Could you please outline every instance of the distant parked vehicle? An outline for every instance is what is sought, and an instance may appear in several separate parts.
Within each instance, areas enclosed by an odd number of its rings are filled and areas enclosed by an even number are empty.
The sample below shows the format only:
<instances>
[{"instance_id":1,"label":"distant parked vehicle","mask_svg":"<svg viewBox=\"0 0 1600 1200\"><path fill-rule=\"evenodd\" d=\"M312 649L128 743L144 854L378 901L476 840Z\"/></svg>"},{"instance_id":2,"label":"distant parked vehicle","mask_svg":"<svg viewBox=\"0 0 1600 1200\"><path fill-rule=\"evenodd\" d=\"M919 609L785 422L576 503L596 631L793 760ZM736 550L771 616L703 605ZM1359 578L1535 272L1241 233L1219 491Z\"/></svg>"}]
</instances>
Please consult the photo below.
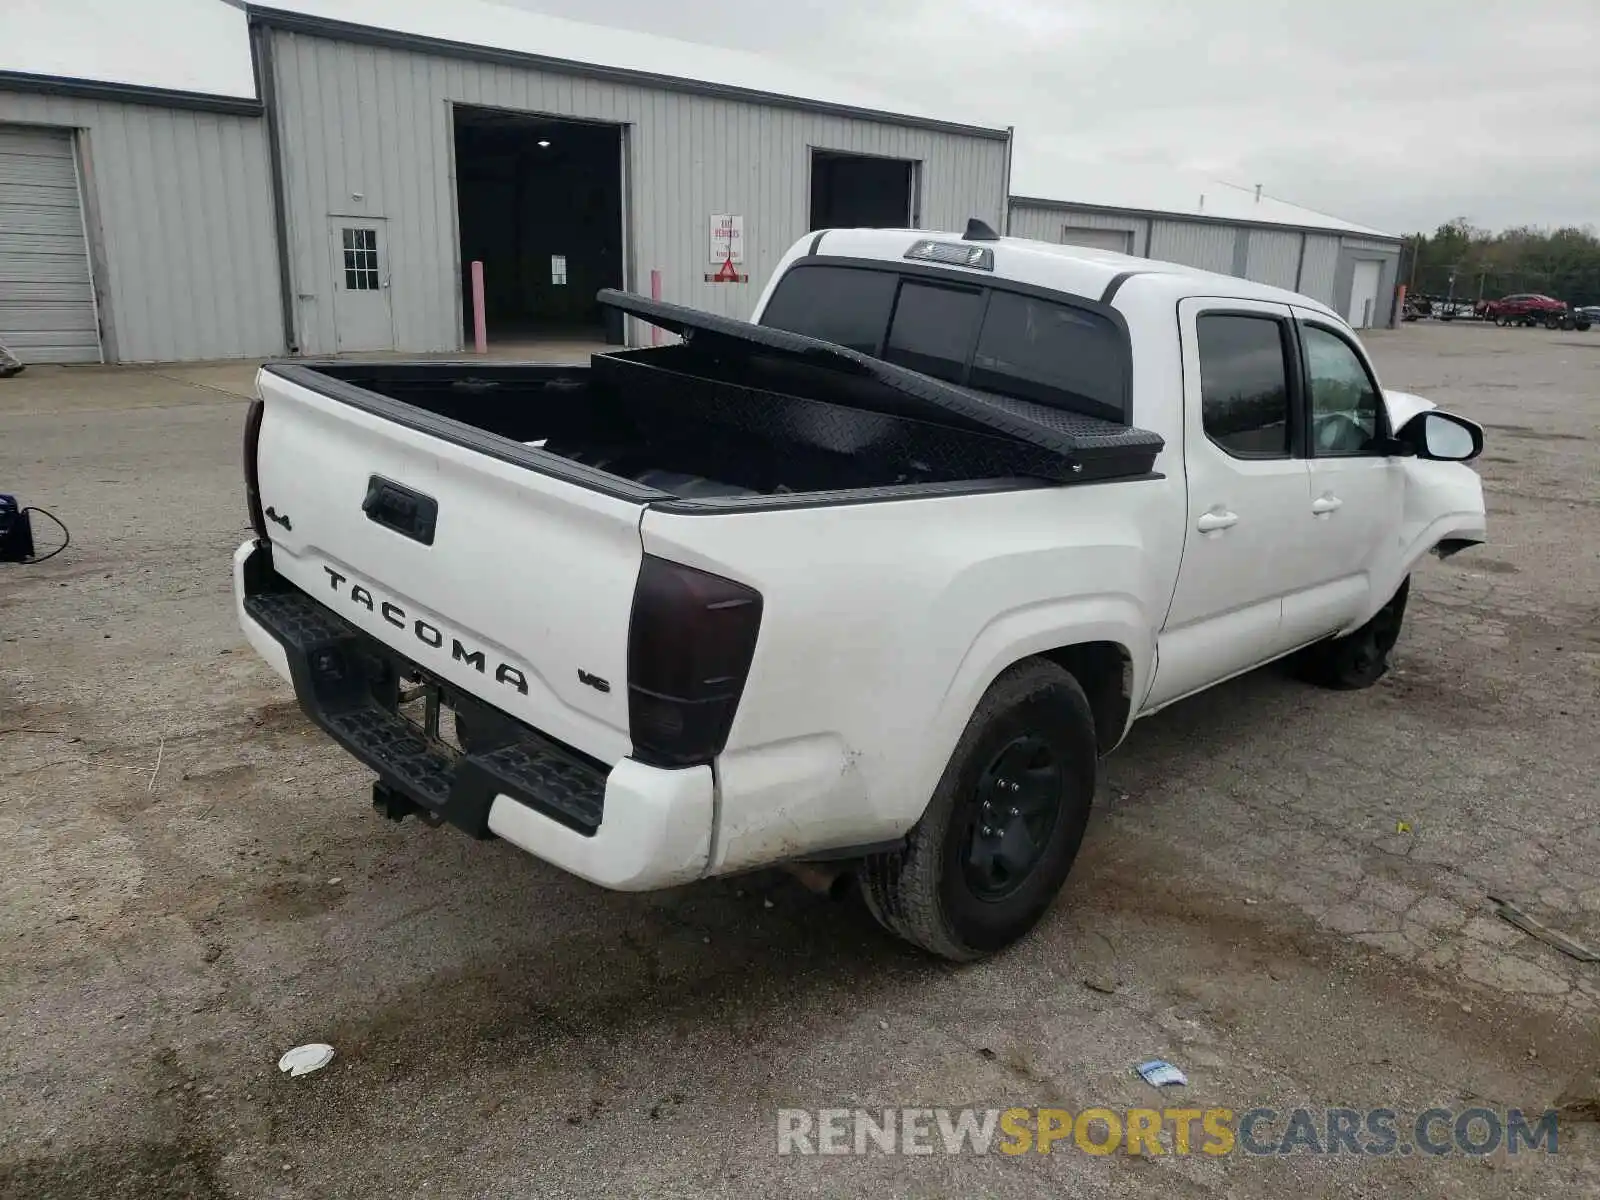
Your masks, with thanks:
<instances>
[{"instance_id":1,"label":"distant parked vehicle","mask_svg":"<svg viewBox=\"0 0 1600 1200\"><path fill-rule=\"evenodd\" d=\"M1433 304L1433 315L1444 321L1452 321L1458 319L1476 319L1479 315L1474 305L1470 301L1444 299L1446 300L1435 300Z\"/></svg>"},{"instance_id":2,"label":"distant parked vehicle","mask_svg":"<svg viewBox=\"0 0 1600 1200\"><path fill-rule=\"evenodd\" d=\"M1581 331L1586 330L1593 324L1600 323L1600 305L1578 306L1573 311L1575 322L1575 328Z\"/></svg>"},{"instance_id":3,"label":"distant parked vehicle","mask_svg":"<svg viewBox=\"0 0 1600 1200\"><path fill-rule=\"evenodd\" d=\"M1509 295L1498 300L1485 302L1480 311L1482 316L1500 326L1522 325L1531 326L1542 325L1551 330L1580 328L1580 319L1570 311L1566 303L1542 294L1525 293ZM1589 321L1585 317L1581 322L1581 327L1587 328Z\"/></svg>"},{"instance_id":4,"label":"distant parked vehicle","mask_svg":"<svg viewBox=\"0 0 1600 1200\"><path fill-rule=\"evenodd\" d=\"M1430 318L1446 321L1461 319L1475 319L1477 315L1473 305L1470 301L1435 295L1412 294L1407 296L1402 316L1404 320L1414 320L1422 318Z\"/></svg>"}]
</instances>

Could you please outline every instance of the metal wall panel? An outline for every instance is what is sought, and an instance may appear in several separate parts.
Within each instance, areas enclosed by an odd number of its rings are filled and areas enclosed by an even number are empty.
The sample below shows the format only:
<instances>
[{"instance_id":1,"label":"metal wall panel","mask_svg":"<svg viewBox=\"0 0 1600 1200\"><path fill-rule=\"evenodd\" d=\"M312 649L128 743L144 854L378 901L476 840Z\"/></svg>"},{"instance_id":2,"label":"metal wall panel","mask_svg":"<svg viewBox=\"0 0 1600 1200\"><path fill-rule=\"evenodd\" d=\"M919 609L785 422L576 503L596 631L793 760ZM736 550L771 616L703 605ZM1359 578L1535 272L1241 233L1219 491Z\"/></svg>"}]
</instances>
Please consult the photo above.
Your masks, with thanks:
<instances>
[{"instance_id":1,"label":"metal wall panel","mask_svg":"<svg viewBox=\"0 0 1600 1200\"><path fill-rule=\"evenodd\" d=\"M1336 235L1309 235L1307 242L1298 291L1341 312L1341 306L1335 300L1335 281L1340 255L1340 238Z\"/></svg>"},{"instance_id":2,"label":"metal wall panel","mask_svg":"<svg viewBox=\"0 0 1600 1200\"><path fill-rule=\"evenodd\" d=\"M960 229L973 215L997 225L1006 206L1004 141L812 113L558 74L273 31L273 58L285 164L286 206L301 350L328 353L335 346L332 267L326 236L330 214L384 218L387 223L395 345L410 352L455 350L462 345L451 105L463 104L614 123L625 127L628 287L647 291L651 269L662 271L664 299L727 315L746 317L781 255L808 230L810 147L919 161L921 226ZM732 212L745 217L745 284L709 284L709 216Z\"/></svg>"},{"instance_id":3,"label":"metal wall panel","mask_svg":"<svg viewBox=\"0 0 1600 1200\"><path fill-rule=\"evenodd\" d=\"M100 363L101 349L72 131L0 124L0 342L23 363Z\"/></svg>"},{"instance_id":4,"label":"metal wall panel","mask_svg":"<svg viewBox=\"0 0 1600 1200\"><path fill-rule=\"evenodd\" d=\"M1066 206L1048 206L1012 201L1010 216L1010 233L1014 236L1054 243L1062 243L1067 228L1106 230L1131 233L1131 253L1137 255L1145 254L1149 230L1149 219L1132 215L1126 216L1079 210Z\"/></svg>"},{"instance_id":5,"label":"metal wall panel","mask_svg":"<svg viewBox=\"0 0 1600 1200\"><path fill-rule=\"evenodd\" d=\"M84 170L83 191L107 358L116 361L164 361L263 356L284 350L264 122L259 119L96 100L0 92L0 121L78 129Z\"/></svg>"},{"instance_id":6,"label":"metal wall panel","mask_svg":"<svg viewBox=\"0 0 1600 1200\"><path fill-rule=\"evenodd\" d=\"M1148 257L1224 274L1232 273L1238 229L1230 225L1155 219L1152 224Z\"/></svg>"},{"instance_id":7,"label":"metal wall panel","mask_svg":"<svg viewBox=\"0 0 1600 1200\"><path fill-rule=\"evenodd\" d=\"M1245 277L1250 280L1296 291L1296 278L1300 260L1300 249L1304 235L1296 232L1276 231L1255 228L1248 231L1249 241Z\"/></svg>"}]
</instances>

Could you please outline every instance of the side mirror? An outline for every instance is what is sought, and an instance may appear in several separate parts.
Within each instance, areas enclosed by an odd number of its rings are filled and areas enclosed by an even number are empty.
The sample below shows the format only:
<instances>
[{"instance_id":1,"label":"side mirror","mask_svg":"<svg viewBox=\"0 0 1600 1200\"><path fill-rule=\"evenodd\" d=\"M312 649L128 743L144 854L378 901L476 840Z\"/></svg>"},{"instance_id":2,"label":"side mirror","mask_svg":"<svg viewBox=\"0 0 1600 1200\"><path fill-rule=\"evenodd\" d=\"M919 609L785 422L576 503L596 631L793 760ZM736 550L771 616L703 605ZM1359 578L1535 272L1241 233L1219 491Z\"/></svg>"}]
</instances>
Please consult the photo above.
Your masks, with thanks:
<instances>
[{"instance_id":1,"label":"side mirror","mask_svg":"<svg viewBox=\"0 0 1600 1200\"><path fill-rule=\"evenodd\" d=\"M1397 439L1411 449L1419 458L1440 461L1466 462L1475 459L1483 450L1484 434L1481 426L1464 418L1437 410L1429 410L1418 414L1406 423L1397 434Z\"/></svg>"}]
</instances>

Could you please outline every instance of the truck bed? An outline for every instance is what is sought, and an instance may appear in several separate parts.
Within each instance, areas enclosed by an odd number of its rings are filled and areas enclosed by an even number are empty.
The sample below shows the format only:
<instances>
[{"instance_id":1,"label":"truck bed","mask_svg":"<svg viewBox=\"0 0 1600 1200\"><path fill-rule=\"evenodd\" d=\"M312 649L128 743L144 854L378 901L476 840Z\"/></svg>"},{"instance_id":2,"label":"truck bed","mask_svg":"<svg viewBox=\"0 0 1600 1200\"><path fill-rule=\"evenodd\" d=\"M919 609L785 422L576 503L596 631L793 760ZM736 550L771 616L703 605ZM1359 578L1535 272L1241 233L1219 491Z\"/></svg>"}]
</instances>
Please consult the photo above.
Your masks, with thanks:
<instances>
[{"instance_id":1,"label":"truck bed","mask_svg":"<svg viewBox=\"0 0 1600 1200\"><path fill-rule=\"evenodd\" d=\"M457 362L324 362L268 365L267 370L327 396L527 466L559 475L576 469L591 486L602 478L635 486L618 493L629 498L727 507L861 493L888 495L1127 478L1148 473L1162 440L1121 424L969 391L802 337L684 310L657 316L687 338L682 344L595 356L585 365ZM628 307L672 310L628 297Z\"/></svg>"}]
</instances>

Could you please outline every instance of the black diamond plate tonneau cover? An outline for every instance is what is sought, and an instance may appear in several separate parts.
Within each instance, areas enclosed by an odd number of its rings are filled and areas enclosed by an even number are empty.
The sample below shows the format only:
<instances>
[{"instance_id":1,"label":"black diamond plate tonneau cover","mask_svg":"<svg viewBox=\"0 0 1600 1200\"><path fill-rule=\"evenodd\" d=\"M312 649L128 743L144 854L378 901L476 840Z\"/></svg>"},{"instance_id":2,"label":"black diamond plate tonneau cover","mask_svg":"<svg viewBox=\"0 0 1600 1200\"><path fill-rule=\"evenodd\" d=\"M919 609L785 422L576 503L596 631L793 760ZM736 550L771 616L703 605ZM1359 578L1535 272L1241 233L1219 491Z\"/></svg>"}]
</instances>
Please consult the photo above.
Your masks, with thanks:
<instances>
[{"instance_id":1,"label":"black diamond plate tonneau cover","mask_svg":"<svg viewBox=\"0 0 1600 1200\"><path fill-rule=\"evenodd\" d=\"M1099 457L1125 457L1150 462L1164 445L1164 438L1153 432L1028 401L961 387L838 345L790 332L605 288L598 295L598 302L683 337L687 343L705 349L715 343L729 350L792 358L871 380L927 407L931 418L941 413L996 431L1023 442L1076 460Z\"/></svg>"}]
</instances>

